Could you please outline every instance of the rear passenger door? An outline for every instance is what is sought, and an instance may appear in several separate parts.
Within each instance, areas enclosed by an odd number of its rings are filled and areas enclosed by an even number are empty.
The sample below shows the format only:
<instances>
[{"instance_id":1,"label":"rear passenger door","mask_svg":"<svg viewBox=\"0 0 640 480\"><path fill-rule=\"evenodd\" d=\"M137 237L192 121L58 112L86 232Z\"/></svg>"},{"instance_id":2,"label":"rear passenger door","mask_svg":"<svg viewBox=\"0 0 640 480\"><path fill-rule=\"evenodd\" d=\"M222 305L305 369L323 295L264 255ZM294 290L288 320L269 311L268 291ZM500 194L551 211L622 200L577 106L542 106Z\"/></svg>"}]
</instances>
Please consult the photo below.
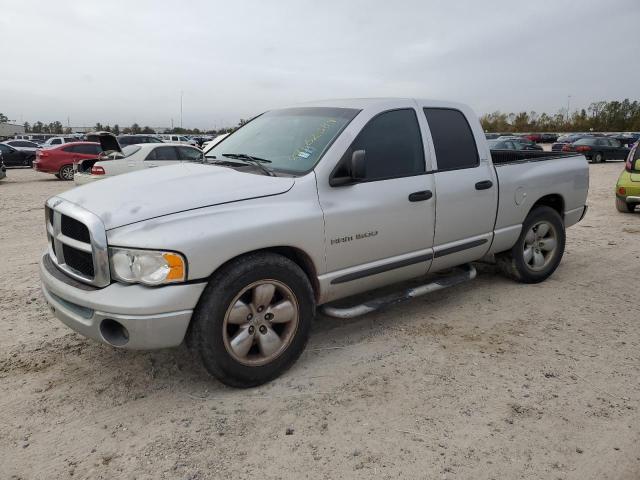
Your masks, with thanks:
<instances>
[{"instance_id":1,"label":"rear passenger door","mask_svg":"<svg viewBox=\"0 0 640 480\"><path fill-rule=\"evenodd\" d=\"M485 149L480 153L476 141L483 134L478 124L475 134L462 111L450 108L423 108L430 132L431 145L435 153L436 219L434 243L434 258L431 269L440 269L478 259L487 252L492 240L497 208L498 188L495 170Z\"/></svg>"}]
</instances>

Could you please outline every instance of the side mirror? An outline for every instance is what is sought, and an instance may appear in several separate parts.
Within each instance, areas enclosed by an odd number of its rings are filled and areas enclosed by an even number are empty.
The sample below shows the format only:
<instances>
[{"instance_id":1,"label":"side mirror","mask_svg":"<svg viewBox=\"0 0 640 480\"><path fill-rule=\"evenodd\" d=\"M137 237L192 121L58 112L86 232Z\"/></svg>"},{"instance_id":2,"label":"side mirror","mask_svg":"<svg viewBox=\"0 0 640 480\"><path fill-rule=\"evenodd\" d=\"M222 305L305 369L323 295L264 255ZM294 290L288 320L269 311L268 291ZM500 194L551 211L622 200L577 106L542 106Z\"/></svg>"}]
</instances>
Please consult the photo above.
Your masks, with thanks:
<instances>
[{"instance_id":1,"label":"side mirror","mask_svg":"<svg viewBox=\"0 0 640 480\"><path fill-rule=\"evenodd\" d=\"M340 162L339 166L333 174L329 181L330 186L335 187L350 185L363 181L366 177L366 173L365 150L355 150L349 159L344 159Z\"/></svg>"},{"instance_id":2,"label":"side mirror","mask_svg":"<svg viewBox=\"0 0 640 480\"><path fill-rule=\"evenodd\" d=\"M358 182L364 180L366 176L365 150L357 150L353 152L351 159L350 168L351 177L354 182Z\"/></svg>"}]
</instances>

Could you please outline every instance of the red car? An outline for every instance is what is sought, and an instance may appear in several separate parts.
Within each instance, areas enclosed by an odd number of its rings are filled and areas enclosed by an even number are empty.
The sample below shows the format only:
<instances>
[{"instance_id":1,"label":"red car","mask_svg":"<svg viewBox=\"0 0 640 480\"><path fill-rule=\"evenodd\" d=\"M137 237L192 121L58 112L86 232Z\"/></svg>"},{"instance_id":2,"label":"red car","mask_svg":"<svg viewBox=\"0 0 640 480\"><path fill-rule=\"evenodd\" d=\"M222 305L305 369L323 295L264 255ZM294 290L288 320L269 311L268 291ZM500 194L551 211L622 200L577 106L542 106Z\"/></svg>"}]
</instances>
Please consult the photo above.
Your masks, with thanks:
<instances>
[{"instance_id":1,"label":"red car","mask_svg":"<svg viewBox=\"0 0 640 480\"><path fill-rule=\"evenodd\" d=\"M73 180L74 172L73 166L75 162L86 159L96 158L102 151L99 143L91 142L73 142L50 148L42 149L38 149L36 153L36 157L33 163L33 168L38 171L46 173L54 174L57 178L68 181Z\"/></svg>"}]
</instances>

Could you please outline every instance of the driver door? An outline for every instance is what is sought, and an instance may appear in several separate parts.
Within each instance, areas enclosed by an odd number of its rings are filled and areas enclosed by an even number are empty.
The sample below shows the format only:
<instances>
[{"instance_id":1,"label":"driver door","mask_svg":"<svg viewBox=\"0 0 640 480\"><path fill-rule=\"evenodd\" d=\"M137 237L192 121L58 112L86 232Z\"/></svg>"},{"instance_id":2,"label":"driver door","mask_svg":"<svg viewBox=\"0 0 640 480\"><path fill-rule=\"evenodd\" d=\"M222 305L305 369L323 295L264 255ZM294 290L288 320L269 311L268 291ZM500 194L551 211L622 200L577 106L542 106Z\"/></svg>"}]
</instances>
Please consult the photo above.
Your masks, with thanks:
<instances>
[{"instance_id":1,"label":"driver door","mask_svg":"<svg viewBox=\"0 0 640 480\"><path fill-rule=\"evenodd\" d=\"M431 262L435 220L435 189L433 175L427 172L425 164L425 151L416 110L413 107L383 112L373 117L359 132L339 163L337 169L350 159L353 151L365 150L366 178L361 182L340 186L318 188L320 204L324 215L327 277L330 284L330 297L337 298L426 274Z\"/></svg>"}]
</instances>

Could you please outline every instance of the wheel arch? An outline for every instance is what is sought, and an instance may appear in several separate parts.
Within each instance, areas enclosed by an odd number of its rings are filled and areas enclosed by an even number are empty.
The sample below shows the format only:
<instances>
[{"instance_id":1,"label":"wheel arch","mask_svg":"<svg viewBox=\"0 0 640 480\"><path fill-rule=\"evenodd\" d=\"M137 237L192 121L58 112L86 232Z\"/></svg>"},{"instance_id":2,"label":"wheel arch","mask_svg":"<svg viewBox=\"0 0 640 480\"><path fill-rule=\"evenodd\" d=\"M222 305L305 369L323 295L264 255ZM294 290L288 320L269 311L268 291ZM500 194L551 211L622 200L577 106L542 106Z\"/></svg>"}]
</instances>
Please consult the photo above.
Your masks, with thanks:
<instances>
[{"instance_id":1,"label":"wheel arch","mask_svg":"<svg viewBox=\"0 0 640 480\"><path fill-rule=\"evenodd\" d=\"M263 253L273 253L281 255L287 258L299 266L308 278L312 286L316 303L320 297L320 285L318 280L317 269L315 264L309 255L303 250L299 248L290 246L283 245L269 247L248 251L231 258L222 264L211 273L210 278L214 275L222 268L230 263L250 254Z\"/></svg>"},{"instance_id":2,"label":"wheel arch","mask_svg":"<svg viewBox=\"0 0 640 480\"><path fill-rule=\"evenodd\" d=\"M540 206L546 206L556 210L560 217L564 219L565 206L565 202L563 197L559 194L548 194L538 199L532 206L528 213L529 214L536 208Z\"/></svg>"}]
</instances>

